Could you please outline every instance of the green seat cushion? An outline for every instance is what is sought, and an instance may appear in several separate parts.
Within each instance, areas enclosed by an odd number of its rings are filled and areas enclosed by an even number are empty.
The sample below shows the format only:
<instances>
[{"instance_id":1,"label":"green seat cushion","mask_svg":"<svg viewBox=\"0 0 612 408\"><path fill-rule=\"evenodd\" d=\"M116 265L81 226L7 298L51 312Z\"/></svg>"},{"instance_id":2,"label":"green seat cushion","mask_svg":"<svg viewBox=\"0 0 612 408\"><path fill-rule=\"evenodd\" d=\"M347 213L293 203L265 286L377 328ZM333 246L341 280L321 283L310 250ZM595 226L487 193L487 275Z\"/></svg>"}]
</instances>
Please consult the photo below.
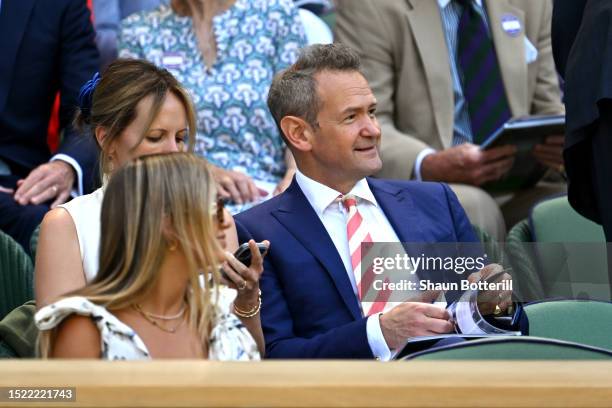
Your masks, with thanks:
<instances>
[{"instance_id":1,"label":"green seat cushion","mask_svg":"<svg viewBox=\"0 0 612 408\"><path fill-rule=\"evenodd\" d=\"M14 241L11 237L0 231L0 320L12 310L29 300L33 299L33 266L30 258L25 252L19 244Z\"/></svg>"},{"instance_id":2,"label":"green seat cushion","mask_svg":"<svg viewBox=\"0 0 612 408\"><path fill-rule=\"evenodd\" d=\"M583 217L570 206L566 196L556 198L544 201L533 207L530 219L533 240L537 242L537 255L538 269L544 290L547 297L562 297L596 299L610 299L609 282L607 268L605 239L602 227Z\"/></svg>"},{"instance_id":3,"label":"green seat cushion","mask_svg":"<svg viewBox=\"0 0 612 408\"><path fill-rule=\"evenodd\" d=\"M488 338L469 341L426 351L412 355L408 359L431 360L612 360L612 353L605 350L574 343L531 337L505 337L501 338Z\"/></svg>"},{"instance_id":4,"label":"green seat cushion","mask_svg":"<svg viewBox=\"0 0 612 408\"><path fill-rule=\"evenodd\" d=\"M529 335L551 338L579 343L612 350L612 303L606 302L571 300L541 302L524 306L524 312L527 318Z\"/></svg>"}]
</instances>

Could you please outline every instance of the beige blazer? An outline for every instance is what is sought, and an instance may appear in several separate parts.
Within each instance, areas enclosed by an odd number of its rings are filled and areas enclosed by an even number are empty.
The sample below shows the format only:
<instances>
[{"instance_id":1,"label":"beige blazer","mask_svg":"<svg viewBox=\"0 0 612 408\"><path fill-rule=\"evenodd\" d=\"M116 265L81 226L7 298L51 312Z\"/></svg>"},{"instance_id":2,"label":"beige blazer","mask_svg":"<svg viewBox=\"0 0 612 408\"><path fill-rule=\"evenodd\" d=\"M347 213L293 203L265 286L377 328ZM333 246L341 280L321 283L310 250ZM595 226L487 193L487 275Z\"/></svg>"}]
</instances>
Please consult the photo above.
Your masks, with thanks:
<instances>
[{"instance_id":1,"label":"beige blazer","mask_svg":"<svg viewBox=\"0 0 612 408\"><path fill-rule=\"evenodd\" d=\"M411 178L417 154L427 147L443 149L451 146L453 137L454 99L449 59L438 2L434 0L337 0L338 10L336 38L358 50L362 58L364 72L378 100L378 117L383 131L382 146L383 168L379 175L388 178ZM513 115L562 113L564 109L560 99L560 90L552 56L550 31L552 10L551 0L485 0L488 18L506 92ZM502 29L501 17L510 14L518 18L522 28L517 36L510 36ZM525 46L525 35L538 51L537 59L527 65Z\"/></svg>"}]
</instances>

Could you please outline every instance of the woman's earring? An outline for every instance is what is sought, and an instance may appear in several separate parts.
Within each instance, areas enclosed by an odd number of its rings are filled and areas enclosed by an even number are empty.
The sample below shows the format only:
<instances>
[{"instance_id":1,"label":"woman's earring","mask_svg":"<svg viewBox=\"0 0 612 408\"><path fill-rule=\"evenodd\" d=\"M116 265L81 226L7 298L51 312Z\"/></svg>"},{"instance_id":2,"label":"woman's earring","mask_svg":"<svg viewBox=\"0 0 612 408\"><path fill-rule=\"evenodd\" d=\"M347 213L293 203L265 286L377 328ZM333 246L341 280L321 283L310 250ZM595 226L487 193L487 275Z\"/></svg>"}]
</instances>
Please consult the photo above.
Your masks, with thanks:
<instances>
[{"instance_id":1,"label":"woman's earring","mask_svg":"<svg viewBox=\"0 0 612 408\"><path fill-rule=\"evenodd\" d=\"M114 169L113 158L114 157L110 156L108 158L107 169L107 173L112 173Z\"/></svg>"}]
</instances>

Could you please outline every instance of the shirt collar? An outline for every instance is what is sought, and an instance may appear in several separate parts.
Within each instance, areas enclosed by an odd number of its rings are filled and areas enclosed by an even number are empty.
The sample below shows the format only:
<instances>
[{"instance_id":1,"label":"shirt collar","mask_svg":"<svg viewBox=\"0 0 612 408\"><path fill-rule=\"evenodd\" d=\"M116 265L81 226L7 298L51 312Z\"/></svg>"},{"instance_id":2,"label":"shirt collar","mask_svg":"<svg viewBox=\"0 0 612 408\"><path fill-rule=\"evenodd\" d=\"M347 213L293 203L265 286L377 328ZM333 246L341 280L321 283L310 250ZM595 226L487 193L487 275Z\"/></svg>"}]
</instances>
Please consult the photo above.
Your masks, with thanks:
<instances>
[{"instance_id":1,"label":"shirt collar","mask_svg":"<svg viewBox=\"0 0 612 408\"><path fill-rule=\"evenodd\" d=\"M323 213L336 199L341 193L306 176L298 169L296 172L296 180L307 199L319 217L323 216ZM359 199L367 201L376 206L377 202L365 178L357 182L349 194L358 197Z\"/></svg>"},{"instance_id":2,"label":"shirt collar","mask_svg":"<svg viewBox=\"0 0 612 408\"><path fill-rule=\"evenodd\" d=\"M443 9L452 1L450 0L438 0L438 3L441 9ZM477 5L481 7L482 7L482 0L475 0Z\"/></svg>"}]
</instances>

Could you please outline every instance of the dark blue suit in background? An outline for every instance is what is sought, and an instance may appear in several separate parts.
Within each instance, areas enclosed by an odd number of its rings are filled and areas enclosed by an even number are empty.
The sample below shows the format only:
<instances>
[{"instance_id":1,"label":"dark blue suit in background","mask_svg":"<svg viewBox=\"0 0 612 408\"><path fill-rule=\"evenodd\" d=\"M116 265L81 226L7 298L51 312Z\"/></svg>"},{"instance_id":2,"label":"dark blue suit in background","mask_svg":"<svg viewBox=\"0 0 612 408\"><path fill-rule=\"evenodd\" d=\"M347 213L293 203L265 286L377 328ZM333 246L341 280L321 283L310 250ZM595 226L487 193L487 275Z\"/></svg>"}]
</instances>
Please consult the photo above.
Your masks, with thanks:
<instances>
[{"instance_id":1,"label":"dark blue suit in background","mask_svg":"<svg viewBox=\"0 0 612 408\"><path fill-rule=\"evenodd\" d=\"M359 305L342 260L326 230L295 180L283 194L236 216L240 242L253 238L257 241L268 239L272 245L264 261L264 272L261 279L262 299L262 322L266 343L266 355L270 358L373 358L366 334L366 318L361 316ZM454 193L445 184L368 179L369 186L401 242L478 242L472 228Z\"/></svg>"},{"instance_id":2,"label":"dark blue suit in background","mask_svg":"<svg viewBox=\"0 0 612 408\"><path fill-rule=\"evenodd\" d=\"M75 114L79 89L98 70L99 60L89 13L85 0L2 0L0 11L0 158L10 166L12 176L0 176L0 185L13 189L17 180L25 177L36 167L49 161L51 154L47 145L47 130L53 103L57 92L61 91L60 127L64 129L63 138L58 152L71 157L79 163L83 171L83 180L86 191L90 189L94 180L91 172L95 167L97 152L91 137L77 135L69 126ZM45 205L20 207L11 195L0 193L0 228L27 245L31 231L40 221L48 209Z\"/></svg>"}]
</instances>

